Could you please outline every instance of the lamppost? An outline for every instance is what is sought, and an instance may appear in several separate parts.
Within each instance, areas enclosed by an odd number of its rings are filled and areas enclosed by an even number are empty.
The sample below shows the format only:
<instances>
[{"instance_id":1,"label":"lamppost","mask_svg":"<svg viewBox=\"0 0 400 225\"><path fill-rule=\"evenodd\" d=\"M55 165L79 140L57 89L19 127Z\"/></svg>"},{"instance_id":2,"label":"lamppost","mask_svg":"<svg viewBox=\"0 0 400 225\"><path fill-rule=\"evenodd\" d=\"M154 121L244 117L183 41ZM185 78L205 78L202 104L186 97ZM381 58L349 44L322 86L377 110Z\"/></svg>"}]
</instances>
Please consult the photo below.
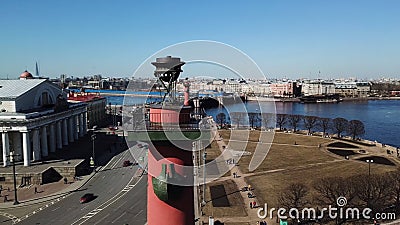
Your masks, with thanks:
<instances>
[{"instance_id":1,"label":"lamppost","mask_svg":"<svg viewBox=\"0 0 400 225\"><path fill-rule=\"evenodd\" d=\"M204 148L203 159L203 198L202 205L205 206L206 204L205 198L206 186L206 158L207 154L206 152L206 148ZM201 149L203 146L204 145L200 142L201 143L200 145Z\"/></svg>"},{"instance_id":2,"label":"lamppost","mask_svg":"<svg viewBox=\"0 0 400 225\"><path fill-rule=\"evenodd\" d=\"M366 162L367 162L369 166L368 167L368 172L369 178L370 180L371 172L370 166L372 162L373 164L373 160L371 159L367 159Z\"/></svg>"},{"instance_id":3,"label":"lamppost","mask_svg":"<svg viewBox=\"0 0 400 225\"><path fill-rule=\"evenodd\" d=\"M367 204L369 208L370 206L370 201L371 195L370 191L371 192L370 184L371 168L370 170L371 164L372 162L373 164L373 160L371 159L367 159L366 161L368 164L368 191L367 189L368 193L368 200Z\"/></svg>"},{"instance_id":4,"label":"lamppost","mask_svg":"<svg viewBox=\"0 0 400 225\"><path fill-rule=\"evenodd\" d=\"M95 162L95 144L96 134L94 134L94 130L92 136L91 134L92 146L92 155L93 163L93 167L95 167L94 160Z\"/></svg>"},{"instance_id":5,"label":"lamppost","mask_svg":"<svg viewBox=\"0 0 400 225\"><path fill-rule=\"evenodd\" d=\"M12 163L13 171L13 178L14 194L15 198L14 196L14 203L12 204L16 205L19 204L19 203L17 199L17 195L16 180L15 163L15 157L20 155L18 154L14 154L13 150L7 157L10 157L10 162Z\"/></svg>"}]
</instances>

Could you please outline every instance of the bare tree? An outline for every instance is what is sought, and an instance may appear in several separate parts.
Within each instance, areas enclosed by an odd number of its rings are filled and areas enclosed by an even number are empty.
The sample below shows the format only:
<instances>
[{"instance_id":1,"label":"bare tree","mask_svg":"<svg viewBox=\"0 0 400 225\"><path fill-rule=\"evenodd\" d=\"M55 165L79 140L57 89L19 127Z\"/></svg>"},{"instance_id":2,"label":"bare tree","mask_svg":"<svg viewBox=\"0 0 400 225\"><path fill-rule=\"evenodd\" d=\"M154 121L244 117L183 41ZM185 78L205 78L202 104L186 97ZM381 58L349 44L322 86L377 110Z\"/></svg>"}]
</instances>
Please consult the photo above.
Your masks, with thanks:
<instances>
[{"instance_id":1,"label":"bare tree","mask_svg":"<svg viewBox=\"0 0 400 225\"><path fill-rule=\"evenodd\" d=\"M216 119L216 123L219 124L222 129L223 126L226 122L226 117L225 113L221 112L222 113L217 114Z\"/></svg>"},{"instance_id":2,"label":"bare tree","mask_svg":"<svg viewBox=\"0 0 400 225\"><path fill-rule=\"evenodd\" d=\"M393 192L391 180L389 175L376 174L367 175L369 179L366 179L366 175L361 175L354 179L357 182L358 186L357 190L358 198L364 203L366 207L370 208L375 211L379 211L385 208L388 204L392 198L392 194Z\"/></svg>"},{"instance_id":3,"label":"bare tree","mask_svg":"<svg viewBox=\"0 0 400 225\"><path fill-rule=\"evenodd\" d=\"M288 119L289 121L290 126L293 128L293 132L296 132L297 130L297 128L302 118L302 116L300 115L289 115Z\"/></svg>"},{"instance_id":4,"label":"bare tree","mask_svg":"<svg viewBox=\"0 0 400 225\"><path fill-rule=\"evenodd\" d=\"M363 122L359 120L351 120L348 125L348 134L351 135L352 139L355 140L357 136L363 135L365 132L365 130Z\"/></svg>"},{"instance_id":5,"label":"bare tree","mask_svg":"<svg viewBox=\"0 0 400 225\"><path fill-rule=\"evenodd\" d=\"M232 123L235 124L236 124L237 128L239 128L241 123L242 123L244 118L243 113L239 112L232 112L231 117L230 115Z\"/></svg>"},{"instance_id":6,"label":"bare tree","mask_svg":"<svg viewBox=\"0 0 400 225\"><path fill-rule=\"evenodd\" d=\"M338 200L345 197L347 201L346 203L346 207L351 207L356 206L357 194L357 184L354 180L350 178L334 177L327 177L322 179L315 182L313 186L316 191L315 199L317 204L326 205L334 205L338 206ZM346 222L346 218L339 218L341 219L336 218L335 221L336 224L343 224ZM333 219L325 217L323 220L327 220L325 223Z\"/></svg>"},{"instance_id":7,"label":"bare tree","mask_svg":"<svg viewBox=\"0 0 400 225\"><path fill-rule=\"evenodd\" d=\"M316 198L317 202L326 205L336 205L338 197L346 197L347 201L347 205L351 205L355 204L355 199L357 195L357 184L351 179L339 177L326 177L314 182L313 186L316 191Z\"/></svg>"},{"instance_id":8,"label":"bare tree","mask_svg":"<svg viewBox=\"0 0 400 225\"><path fill-rule=\"evenodd\" d=\"M284 207L288 209L293 208L302 208L306 206L308 204L307 197L309 193L309 190L306 185L305 185L301 183L292 183L284 189L280 196L278 197L278 201L280 205L280 206Z\"/></svg>"},{"instance_id":9,"label":"bare tree","mask_svg":"<svg viewBox=\"0 0 400 225\"><path fill-rule=\"evenodd\" d=\"M318 120L318 117L314 116L305 116L303 119L304 125L307 130L308 130L308 134L311 134L312 130L316 125Z\"/></svg>"},{"instance_id":10,"label":"bare tree","mask_svg":"<svg viewBox=\"0 0 400 225\"><path fill-rule=\"evenodd\" d=\"M341 135L343 132L348 130L348 124L349 124L348 120L347 120L343 118L337 118L333 119L333 128L336 133L338 138L341 138Z\"/></svg>"},{"instance_id":11,"label":"bare tree","mask_svg":"<svg viewBox=\"0 0 400 225\"><path fill-rule=\"evenodd\" d=\"M279 130L282 130L282 127L286 124L288 116L287 114L277 114L276 117L276 123L278 124L279 128Z\"/></svg>"},{"instance_id":12,"label":"bare tree","mask_svg":"<svg viewBox=\"0 0 400 225\"><path fill-rule=\"evenodd\" d=\"M264 113L262 114L261 115L261 125L265 127L265 129L268 129L271 125L272 124L273 124L272 127L275 127L276 122L276 118L275 114L271 113Z\"/></svg>"},{"instance_id":13,"label":"bare tree","mask_svg":"<svg viewBox=\"0 0 400 225\"><path fill-rule=\"evenodd\" d=\"M396 208L396 212L399 213L400 211L400 169L390 173L389 175L391 180L392 187L391 192L392 190L392 199L394 199L394 203Z\"/></svg>"},{"instance_id":14,"label":"bare tree","mask_svg":"<svg viewBox=\"0 0 400 225\"><path fill-rule=\"evenodd\" d=\"M254 128L257 122L258 123L260 119L260 113L248 113L249 121L251 128Z\"/></svg>"},{"instance_id":15,"label":"bare tree","mask_svg":"<svg viewBox=\"0 0 400 225\"><path fill-rule=\"evenodd\" d=\"M318 126L322 129L323 135L324 138L326 134L329 129L331 129L332 125L332 120L329 118L318 118L318 123L317 121Z\"/></svg>"}]
</instances>

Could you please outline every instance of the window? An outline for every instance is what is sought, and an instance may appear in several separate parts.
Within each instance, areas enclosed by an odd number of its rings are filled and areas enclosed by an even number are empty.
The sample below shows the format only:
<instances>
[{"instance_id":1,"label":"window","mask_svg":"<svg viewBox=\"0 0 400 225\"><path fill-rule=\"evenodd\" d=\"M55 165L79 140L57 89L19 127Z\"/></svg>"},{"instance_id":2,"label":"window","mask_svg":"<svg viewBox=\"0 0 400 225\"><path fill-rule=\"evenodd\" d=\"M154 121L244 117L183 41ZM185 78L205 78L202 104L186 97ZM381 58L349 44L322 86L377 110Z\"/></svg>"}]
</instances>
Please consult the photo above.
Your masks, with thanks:
<instances>
[{"instance_id":1,"label":"window","mask_svg":"<svg viewBox=\"0 0 400 225\"><path fill-rule=\"evenodd\" d=\"M49 104L48 93L47 92L43 92L41 98L41 105L43 106L44 105L48 105Z\"/></svg>"}]
</instances>

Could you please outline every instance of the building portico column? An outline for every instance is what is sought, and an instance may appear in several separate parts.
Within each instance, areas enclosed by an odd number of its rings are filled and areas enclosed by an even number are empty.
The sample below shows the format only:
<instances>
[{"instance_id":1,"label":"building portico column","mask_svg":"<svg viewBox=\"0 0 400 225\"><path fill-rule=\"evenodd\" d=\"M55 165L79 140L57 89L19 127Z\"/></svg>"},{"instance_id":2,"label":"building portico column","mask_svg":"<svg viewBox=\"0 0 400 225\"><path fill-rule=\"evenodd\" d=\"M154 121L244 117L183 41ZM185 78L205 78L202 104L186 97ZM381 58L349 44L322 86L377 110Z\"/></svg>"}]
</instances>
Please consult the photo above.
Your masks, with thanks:
<instances>
[{"instance_id":1,"label":"building portico column","mask_svg":"<svg viewBox=\"0 0 400 225\"><path fill-rule=\"evenodd\" d=\"M23 154L22 145L22 139L21 137L22 133L20 132L9 132L9 138L10 142L12 140L13 145L12 147L13 149L11 151L11 145L10 148L10 152L13 151L14 151L15 154L19 154L20 156L18 158L22 159Z\"/></svg>"},{"instance_id":2,"label":"building portico column","mask_svg":"<svg viewBox=\"0 0 400 225\"><path fill-rule=\"evenodd\" d=\"M49 151L53 153L56 151L56 135L55 124L53 123L49 125L49 130L50 128L49 135L49 139L50 137L49 143L49 147L50 147Z\"/></svg>"},{"instance_id":3,"label":"building portico column","mask_svg":"<svg viewBox=\"0 0 400 225\"><path fill-rule=\"evenodd\" d=\"M41 139L41 152L43 157L47 157L48 155L48 147L47 134L47 130L46 126L42 126L41 131L41 135L40 133Z\"/></svg>"},{"instance_id":4,"label":"building portico column","mask_svg":"<svg viewBox=\"0 0 400 225\"><path fill-rule=\"evenodd\" d=\"M68 118L68 134L69 142L72 142L70 143L74 142L73 129L73 119L74 117L72 116Z\"/></svg>"},{"instance_id":5,"label":"building portico column","mask_svg":"<svg viewBox=\"0 0 400 225\"><path fill-rule=\"evenodd\" d=\"M78 122L77 124L78 119L78 115L74 115L73 118L73 135L75 140L78 140L79 139L78 134Z\"/></svg>"},{"instance_id":6,"label":"building portico column","mask_svg":"<svg viewBox=\"0 0 400 225\"><path fill-rule=\"evenodd\" d=\"M24 166L30 166L30 146L29 133L30 132L26 131L22 133L22 137L23 153Z\"/></svg>"},{"instance_id":7,"label":"building portico column","mask_svg":"<svg viewBox=\"0 0 400 225\"><path fill-rule=\"evenodd\" d=\"M68 144L68 132L67 119L63 119L62 124L63 122L62 127L62 142L64 146L67 146Z\"/></svg>"},{"instance_id":8,"label":"building portico column","mask_svg":"<svg viewBox=\"0 0 400 225\"><path fill-rule=\"evenodd\" d=\"M62 126L61 121L57 121L56 124L56 143L57 149L62 149L63 142L62 139Z\"/></svg>"},{"instance_id":9,"label":"building portico column","mask_svg":"<svg viewBox=\"0 0 400 225\"><path fill-rule=\"evenodd\" d=\"M83 118L83 114L79 114L79 137L83 137L84 136L83 127L83 120L84 122Z\"/></svg>"},{"instance_id":10,"label":"building portico column","mask_svg":"<svg viewBox=\"0 0 400 225\"><path fill-rule=\"evenodd\" d=\"M9 165L8 155L10 154L9 147L9 139L8 134L7 132L3 132L2 135L2 143L3 159L3 166L5 167Z\"/></svg>"},{"instance_id":11,"label":"building portico column","mask_svg":"<svg viewBox=\"0 0 400 225\"><path fill-rule=\"evenodd\" d=\"M32 149L33 154L33 160L35 161L39 161L41 159L40 148L39 131L39 129L37 128L32 130L32 140L33 146L32 144L33 150Z\"/></svg>"},{"instance_id":12,"label":"building portico column","mask_svg":"<svg viewBox=\"0 0 400 225\"><path fill-rule=\"evenodd\" d=\"M87 119L86 112L84 112L83 115L83 134L85 135L87 132Z\"/></svg>"}]
</instances>

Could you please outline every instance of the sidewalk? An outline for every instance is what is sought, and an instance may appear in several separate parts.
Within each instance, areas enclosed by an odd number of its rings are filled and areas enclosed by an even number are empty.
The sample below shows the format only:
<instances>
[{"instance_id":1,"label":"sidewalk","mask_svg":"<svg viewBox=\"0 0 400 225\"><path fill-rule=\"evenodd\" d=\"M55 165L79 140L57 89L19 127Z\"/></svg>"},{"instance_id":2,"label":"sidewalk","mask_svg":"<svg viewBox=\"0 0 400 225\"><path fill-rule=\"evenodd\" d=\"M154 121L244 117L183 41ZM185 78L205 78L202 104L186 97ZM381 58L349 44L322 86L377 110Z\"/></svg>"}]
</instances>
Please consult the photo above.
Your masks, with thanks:
<instances>
[{"instance_id":1,"label":"sidewalk","mask_svg":"<svg viewBox=\"0 0 400 225\"><path fill-rule=\"evenodd\" d=\"M69 181L65 185L63 180L53 183L42 185L32 185L27 187L21 188L17 188L18 200L20 204L14 206L14 192L13 187L10 187L10 191L7 190L7 187L3 187L3 191L1 193L0 205L0 209L7 209L32 205L44 202L64 196L80 188L90 180L102 167L99 167L89 175L83 176L77 181ZM3 201L5 195L7 195L8 201L6 202ZM35 187L37 187L38 193L35 194Z\"/></svg>"},{"instance_id":2,"label":"sidewalk","mask_svg":"<svg viewBox=\"0 0 400 225\"><path fill-rule=\"evenodd\" d=\"M85 184L115 156L126 150L126 147L122 145L115 145L121 141L114 136L109 136L103 133L97 133L98 137L96 144L96 153L99 157L97 159L98 166L95 171L87 175L81 176L79 180L74 181L69 179L67 181L68 184L64 184L63 178L57 182L40 185L32 185L21 188L17 188L18 192L18 200L20 204L16 205L13 205L14 201L14 190L12 185L3 186L3 190L0 197L0 209L7 209L19 207L23 207L27 205L32 205L48 201L62 197L80 188ZM54 157L62 164L66 161L70 161L76 159L89 159L92 155L92 143L89 135L87 135L65 147L61 150L55 153ZM35 165L31 167L22 167L18 168L19 171L32 169ZM4 195L7 195L8 202L4 202ZM35 194L35 186L39 192ZM48 163L43 166L48 167Z\"/></svg>"},{"instance_id":3,"label":"sidewalk","mask_svg":"<svg viewBox=\"0 0 400 225\"><path fill-rule=\"evenodd\" d=\"M256 196L252 198L248 197L249 190L245 191L241 191L240 193L244 201L243 203L246 211L247 215L246 217L224 217L222 218L214 217L215 221L218 220L222 222L247 222L251 224L256 224L256 222L261 220L257 215L258 206L260 206L260 202L258 200ZM232 179L236 185L239 189L244 188L248 188L249 184L244 180L245 175L242 172L239 167L236 166L234 169L230 170L231 176L229 177L224 177L220 179ZM227 146L222 138L216 138L217 143L221 152L225 151L223 146ZM201 218L204 224L208 224L208 216L211 215L206 215ZM256 208L250 207L250 202L256 201ZM236 177L233 177L233 173L236 173ZM216 137L220 137L219 136L218 130ZM252 191L254 189L251 187Z\"/></svg>"}]
</instances>

